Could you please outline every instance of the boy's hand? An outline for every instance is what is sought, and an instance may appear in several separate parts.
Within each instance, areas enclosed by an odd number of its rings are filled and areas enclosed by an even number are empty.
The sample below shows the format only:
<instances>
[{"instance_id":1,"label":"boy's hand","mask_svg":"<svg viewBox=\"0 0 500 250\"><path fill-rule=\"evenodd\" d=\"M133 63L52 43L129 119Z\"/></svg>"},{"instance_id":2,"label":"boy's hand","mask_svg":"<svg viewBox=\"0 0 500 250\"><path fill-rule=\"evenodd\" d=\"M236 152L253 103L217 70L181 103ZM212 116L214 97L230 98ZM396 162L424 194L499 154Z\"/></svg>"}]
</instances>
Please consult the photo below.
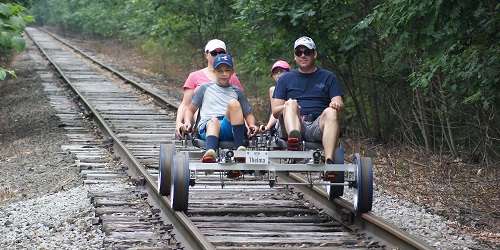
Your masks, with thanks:
<instances>
[{"instance_id":1,"label":"boy's hand","mask_svg":"<svg viewBox=\"0 0 500 250\"><path fill-rule=\"evenodd\" d=\"M183 131L182 130L182 134L190 133L192 129L192 127L191 122L185 122L182 127L181 127Z\"/></svg>"},{"instance_id":2,"label":"boy's hand","mask_svg":"<svg viewBox=\"0 0 500 250\"><path fill-rule=\"evenodd\" d=\"M248 134L247 132L248 137L252 137L256 135L256 134L259 130L257 126L255 125L249 125L248 128Z\"/></svg>"},{"instance_id":3,"label":"boy's hand","mask_svg":"<svg viewBox=\"0 0 500 250\"><path fill-rule=\"evenodd\" d=\"M175 132L176 130L176 135L178 138L182 138L183 132L183 128L184 124L181 122L177 123L176 122L176 127Z\"/></svg>"},{"instance_id":4,"label":"boy's hand","mask_svg":"<svg viewBox=\"0 0 500 250\"><path fill-rule=\"evenodd\" d=\"M265 125L260 125L259 130L259 132L263 133L264 132L267 130Z\"/></svg>"}]
</instances>

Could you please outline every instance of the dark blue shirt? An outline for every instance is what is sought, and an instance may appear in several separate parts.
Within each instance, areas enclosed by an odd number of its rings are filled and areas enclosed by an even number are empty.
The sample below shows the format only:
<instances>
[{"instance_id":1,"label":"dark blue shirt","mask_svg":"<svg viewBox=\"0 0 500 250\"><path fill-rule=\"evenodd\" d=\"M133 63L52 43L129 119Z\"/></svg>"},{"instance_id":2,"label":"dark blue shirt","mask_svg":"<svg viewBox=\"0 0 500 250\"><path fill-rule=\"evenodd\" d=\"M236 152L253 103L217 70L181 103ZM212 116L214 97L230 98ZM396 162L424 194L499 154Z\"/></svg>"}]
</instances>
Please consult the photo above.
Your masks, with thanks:
<instances>
[{"instance_id":1,"label":"dark blue shirt","mask_svg":"<svg viewBox=\"0 0 500 250\"><path fill-rule=\"evenodd\" d=\"M294 70L286 73L279 78L273 94L273 98L285 100L292 99L296 99L301 109L301 115L318 115L322 113L324 109L328 107L332 97L339 96L343 96L343 90L334 73L324 69L318 68L315 72L307 74Z\"/></svg>"}]
</instances>

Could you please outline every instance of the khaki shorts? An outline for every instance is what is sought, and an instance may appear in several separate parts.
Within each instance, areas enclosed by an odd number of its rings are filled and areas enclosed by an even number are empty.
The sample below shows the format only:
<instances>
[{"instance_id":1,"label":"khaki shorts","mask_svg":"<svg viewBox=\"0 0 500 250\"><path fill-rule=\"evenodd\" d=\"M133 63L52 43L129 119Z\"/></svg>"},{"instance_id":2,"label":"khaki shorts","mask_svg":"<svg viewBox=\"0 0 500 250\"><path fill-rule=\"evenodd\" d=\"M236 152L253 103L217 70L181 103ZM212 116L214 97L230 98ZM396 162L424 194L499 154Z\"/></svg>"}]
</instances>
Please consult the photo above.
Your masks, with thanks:
<instances>
[{"instance_id":1,"label":"khaki shorts","mask_svg":"<svg viewBox=\"0 0 500 250\"><path fill-rule=\"evenodd\" d=\"M319 116L313 121L305 121L302 117L301 120L301 135L303 140L313 142L321 142L322 140L322 132L320 128L319 119L320 121L320 116ZM279 121L280 122L276 124L276 129L278 133L278 136L282 138L287 138L287 134L285 128L282 117L280 117Z\"/></svg>"}]
</instances>

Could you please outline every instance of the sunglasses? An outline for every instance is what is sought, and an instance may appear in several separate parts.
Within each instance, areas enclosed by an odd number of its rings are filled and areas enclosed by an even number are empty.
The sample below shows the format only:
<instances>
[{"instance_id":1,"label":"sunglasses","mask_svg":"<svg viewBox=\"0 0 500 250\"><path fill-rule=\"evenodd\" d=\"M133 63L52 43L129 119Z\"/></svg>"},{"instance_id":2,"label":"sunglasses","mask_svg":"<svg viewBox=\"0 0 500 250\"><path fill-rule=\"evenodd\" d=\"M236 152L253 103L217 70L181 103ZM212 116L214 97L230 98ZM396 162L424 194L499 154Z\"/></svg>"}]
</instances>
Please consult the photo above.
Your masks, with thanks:
<instances>
[{"instance_id":1,"label":"sunglasses","mask_svg":"<svg viewBox=\"0 0 500 250\"><path fill-rule=\"evenodd\" d=\"M212 57L214 57L218 55L219 54L225 54L227 53L223 50L218 51L214 50L210 52L209 52Z\"/></svg>"},{"instance_id":2,"label":"sunglasses","mask_svg":"<svg viewBox=\"0 0 500 250\"><path fill-rule=\"evenodd\" d=\"M303 55L308 56L310 56L314 54L314 49L309 49L305 48L307 49L299 49L295 50L295 55L299 57Z\"/></svg>"}]
</instances>

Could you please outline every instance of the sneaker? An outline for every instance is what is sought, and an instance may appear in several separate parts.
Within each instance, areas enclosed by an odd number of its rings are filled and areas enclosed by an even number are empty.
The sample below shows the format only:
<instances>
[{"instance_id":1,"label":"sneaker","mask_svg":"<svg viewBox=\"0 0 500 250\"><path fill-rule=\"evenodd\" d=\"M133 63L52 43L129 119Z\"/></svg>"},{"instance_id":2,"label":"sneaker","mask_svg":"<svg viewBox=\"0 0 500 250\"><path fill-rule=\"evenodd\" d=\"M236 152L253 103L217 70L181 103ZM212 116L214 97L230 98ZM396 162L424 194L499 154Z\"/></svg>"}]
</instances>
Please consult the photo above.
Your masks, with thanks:
<instances>
[{"instance_id":1,"label":"sneaker","mask_svg":"<svg viewBox=\"0 0 500 250\"><path fill-rule=\"evenodd\" d=\"M236 157L234 158L235 162L242 163L246 162L245 161L245 157ZM239 146L237 149L237 151L246 151L246 147L244 146Z\"/></svg>"},{"instance_id":2,"label":"sneaker","mask_svg":"<svg viewBox=\"0 0 500 250\"><path fill-rule=\"evenodd\" d=\"M242 177L242 172L238 170L230 170L226 172L227 179L228 178L233 179L236 179L240 177L241 175Z\"/></svg>"},{"instance_id":3,"label":"sneaker","mask_svg":"<svg viewBox=\"0 0 500 250\"><path fill-rule=\"evenodd\" d=\"M324 177L323 180L326 181L335 182L335 181L337 178L338 173L333 171L327 171L324 173ZM334 164L334 161L331 159L326 159L325 164Z\"/></svg>"},{"instance_id":4,"label":"sneaker","mask_svg":"<svg viewBox=\"0 0 500 250\"><path fill-rule=\"evenodd\" d=\"M204 154L201 160L204 163L215 163L216 161L216 157L217 157L216 153L214 149L208 149Z\"/></svg>"},{"instance_id":5,"label":"sneaker","mask_svg":"<svg viewBox=\"0 0 500 250\"><path fill-rule=\"evenodd\" d=\"M300 149L300 140L299 138L289 137L287 140L287 150L292 151L299 151Z\"/></svg>"},{"instance_id":6,"label":"sneaker","mask_svg":"<svg viewBox=\"0 0 500 250\"><path fill-rule=\"evenodd\" d=\"M300 132L296 130L294 130L290 132L290 133L287 140L287 149L290 151L299 151L300 149Z\"/></svg>"}]
</instances>

